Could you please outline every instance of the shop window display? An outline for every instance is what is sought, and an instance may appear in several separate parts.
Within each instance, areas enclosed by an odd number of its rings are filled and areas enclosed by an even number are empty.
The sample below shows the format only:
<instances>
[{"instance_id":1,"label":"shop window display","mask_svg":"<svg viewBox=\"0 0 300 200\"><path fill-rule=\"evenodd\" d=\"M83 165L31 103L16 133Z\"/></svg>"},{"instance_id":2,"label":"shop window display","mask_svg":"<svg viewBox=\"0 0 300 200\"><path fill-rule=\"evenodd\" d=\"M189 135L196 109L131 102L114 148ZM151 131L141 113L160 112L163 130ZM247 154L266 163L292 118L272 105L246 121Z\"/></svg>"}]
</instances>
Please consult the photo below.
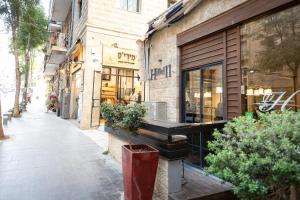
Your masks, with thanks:
<instances>
[{"instance_id":1,"label":"shop window display","mask_svg":"<svg viewBox=\"0 0 300 200\"><path fill-rule=\"evenodd\" d=\"M272 95L272 102L281 94L285 92L285 99L300 88L299 78L300 70L299 68L300 64L300 6L296 6L285 10L246 24L241 27L241 43L242 79L243 84L245 87L245 111L253 115L258 108L258 106L267 95ZM299 95L291 100L288 107L290 109L299 109L300 100ZM282 102L279 102L274 108L274 110L279 110Z\"/></svg>"},{"instance_id":2,"label":"shop window display","mask_svg":"<svg viewBox=\"0 0 300 200\"><path fill-rule=\"evenodd\" d=\"M104 67L103 70L102 77L101 100L103 102L108 102L113 104L120 103L126 105L133 102L141 102L142 88L141 82L140 82L137 70L126 69L109 67Z\"/></svg>"},{"instance_id":3,"label":"shop window display","mask_svg":"<svg viewBox=\"0 0 300 200\"><path fill-rule=\"evenodd\" d=\"M223 93L222 70L222 64L217 64L207 67L202 67L198 69L190 71L184 72L184 99L185 103L183 112L184 121L194 123L207 122L211 122L223 120Z\"/></svg>"}]
</instances>

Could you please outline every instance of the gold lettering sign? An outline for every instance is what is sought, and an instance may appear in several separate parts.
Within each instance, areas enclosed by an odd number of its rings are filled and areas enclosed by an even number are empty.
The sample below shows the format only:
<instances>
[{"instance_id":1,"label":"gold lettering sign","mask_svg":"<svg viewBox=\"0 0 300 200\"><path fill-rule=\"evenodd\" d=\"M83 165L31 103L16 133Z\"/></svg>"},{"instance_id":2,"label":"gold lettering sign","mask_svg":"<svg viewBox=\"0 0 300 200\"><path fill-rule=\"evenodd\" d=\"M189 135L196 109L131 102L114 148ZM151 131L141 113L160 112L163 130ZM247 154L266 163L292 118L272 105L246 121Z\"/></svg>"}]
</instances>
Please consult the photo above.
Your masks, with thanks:
<instances>
[{"instance_id":1,"label":"gold lettering sign","mask_svg":"<svg viewBox=\"0 0 300 200\"><path fill-rule=\"evenodd\" d=\"M137 64L137 54L135 50L125 49L110 47L104 47L103 50L103 65L105 66L118 67L123 68L138 69Z\"/></svg>"}]
</instances>

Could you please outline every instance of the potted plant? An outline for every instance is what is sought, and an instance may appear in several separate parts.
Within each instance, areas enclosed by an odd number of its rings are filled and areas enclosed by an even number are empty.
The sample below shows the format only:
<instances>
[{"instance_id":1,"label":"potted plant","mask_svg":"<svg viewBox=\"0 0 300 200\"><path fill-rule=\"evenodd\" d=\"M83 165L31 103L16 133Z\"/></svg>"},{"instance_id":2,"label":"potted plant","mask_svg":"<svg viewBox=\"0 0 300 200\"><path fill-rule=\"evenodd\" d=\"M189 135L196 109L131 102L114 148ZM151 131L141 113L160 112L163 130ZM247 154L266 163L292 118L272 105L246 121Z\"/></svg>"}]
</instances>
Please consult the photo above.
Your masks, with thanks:
<instances>
[{"instance_id":1,"label":"potted plant","mask_svg":"<svg viewBox=\"0 0 300 200\"><path fill-rule=\"evenodd\" d=\"M211 152L206 158L208 162L207 172L213 174L234 185L234 192L239 199L253 199L257 200L270 199L278 200L285 199L296 200L299 194L300 176L300 112L288 111L282 112L258 113L258 119L254 119L246 116L237 118L227 124L222 132L218 131L213 132L215 140L209 143L209 148Z\"/></svg>"},{"instance_id":2,"label":"potted plant","mask_svg":"<svg viewBox=\"0 0 300 200\"><path fill-rule=\"evenodd\" d=\"M152 200L153 193L155 180L159 156L159 151L148 145L144 144L132 144L132 135L136 134L146 113L146 110L144 106L140 104L129 105L127 106L122 106L118 104L112 105L105 103L101 105L101 111L102 115L106 121L106 125L114 129L120 129L125 130L128 136L129 145L122 146L122 161L123 177L125 200Z\"/></svg>"}]
</instances>

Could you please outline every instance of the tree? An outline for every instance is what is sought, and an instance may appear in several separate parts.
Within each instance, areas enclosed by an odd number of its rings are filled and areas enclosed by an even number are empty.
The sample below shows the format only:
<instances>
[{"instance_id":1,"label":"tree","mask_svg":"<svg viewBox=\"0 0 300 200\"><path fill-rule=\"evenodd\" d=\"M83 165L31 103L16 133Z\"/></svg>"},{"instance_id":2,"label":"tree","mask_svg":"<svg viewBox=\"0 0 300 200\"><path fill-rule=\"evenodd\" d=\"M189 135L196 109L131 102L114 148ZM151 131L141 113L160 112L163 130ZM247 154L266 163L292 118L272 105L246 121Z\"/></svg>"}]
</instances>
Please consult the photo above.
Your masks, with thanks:
<instances>
[{"instance_id":1,"label":"tree","mask_svg":"<svg viewBox=\"0 0 300 200\"><path fill-rule=\"evenodd\" d=\"M28 4L25 9L21 17L19 30L17 34L18 45L25 59L25 63L24 72L25 76L24 91L23 97L25 104L25 108L27 101L27 97L29 73L31 66L31 62L30 62L32 55L32 50L39 47L46 42L48 34L47 33L47 26L48 22L44 13L42 7L36 4Z\"/></svg>"},{"instance_id":2,"label":"tree","mask_svg":"<svg viewBox=\"0 0 300 200\"><path fill-rule=\"evenodd\" d=\"M39 0L0 0L0 15L3 17L9 31L10 30L11 30L12 38L12 45L13 53L15 58L15 62L16 84L16 89L14 107L13 115L16 117L20 115L19 104L20 89L21 79L20 75L19 56L19 49L17 41L17 33L19 26L20 18L24 9L26 5L33 4L37 4Z\"/></svg>"},{"instance_id":3,"label":"tree","mask_svg":"<svg viewBox=\"0 0 300 200\"><path fill-rule=\"evenodd\" d=\"M254 199L259 200L271 199L278 200L285 199L296 200L296 185L300 185L300 158L299 154L300 144L300 112L289 111L285 111L281 113L271 112L273 113L258 113L258 119L253 119L245 116L237 118L227 124L222 132L215 130L214 135L215 140L209 143L209 149L211 152L206 158L208 165L207 172L213 174L234 185L234 193L241 199L246 200L250 200Z\"/></svg>"}]
</instances>

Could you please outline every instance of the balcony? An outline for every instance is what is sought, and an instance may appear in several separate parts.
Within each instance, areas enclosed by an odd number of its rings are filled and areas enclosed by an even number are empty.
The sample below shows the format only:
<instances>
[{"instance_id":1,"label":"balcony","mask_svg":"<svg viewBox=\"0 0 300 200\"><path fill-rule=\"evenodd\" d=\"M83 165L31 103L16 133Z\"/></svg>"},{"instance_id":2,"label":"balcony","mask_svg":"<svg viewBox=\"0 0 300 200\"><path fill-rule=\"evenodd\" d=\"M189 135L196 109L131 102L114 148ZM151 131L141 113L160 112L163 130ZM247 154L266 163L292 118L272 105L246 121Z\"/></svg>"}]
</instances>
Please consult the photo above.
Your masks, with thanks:
<instances>
[{"instance_id":1,"label":"balcony","mask_svg":"<svg viewBox=\"0 0 300 200\"><path fill-rule=\"evenodd\" d=\"M57 31L50 33L49 41L46 54L45 61L45 68L44 73L48 75L54 75L56 70L59 66L61 64L65 61L66 57L67 48L66 47L66 38L64 33L56 32Z\"/></svg>"},{"instance_id":2,"label":"balcony","mask_svg":"<svg viewBox=\"0 0 300 200\"><path fill-rule=\"evenodd\" d=\"M56 21L65 21L66 18L68 13L67 11L68 11L71 5L71 0L52 0L51 3L50 7L51 9L51 20Z\"/></svg>"},{"instance_id":3,"label":"balcony","mask_svg":"<svg viewBox=\"0 0 300 200\"><path fill-rule=\"evenodd\" d=\"M48 50L49 60L48 58L48 63L53 64L61 64L65 59L66 53L67 51L65 38L66 38L64 33L61 33L55 32L51 34L50 39L50 45Z\"/></svg>"}]
</instances>

